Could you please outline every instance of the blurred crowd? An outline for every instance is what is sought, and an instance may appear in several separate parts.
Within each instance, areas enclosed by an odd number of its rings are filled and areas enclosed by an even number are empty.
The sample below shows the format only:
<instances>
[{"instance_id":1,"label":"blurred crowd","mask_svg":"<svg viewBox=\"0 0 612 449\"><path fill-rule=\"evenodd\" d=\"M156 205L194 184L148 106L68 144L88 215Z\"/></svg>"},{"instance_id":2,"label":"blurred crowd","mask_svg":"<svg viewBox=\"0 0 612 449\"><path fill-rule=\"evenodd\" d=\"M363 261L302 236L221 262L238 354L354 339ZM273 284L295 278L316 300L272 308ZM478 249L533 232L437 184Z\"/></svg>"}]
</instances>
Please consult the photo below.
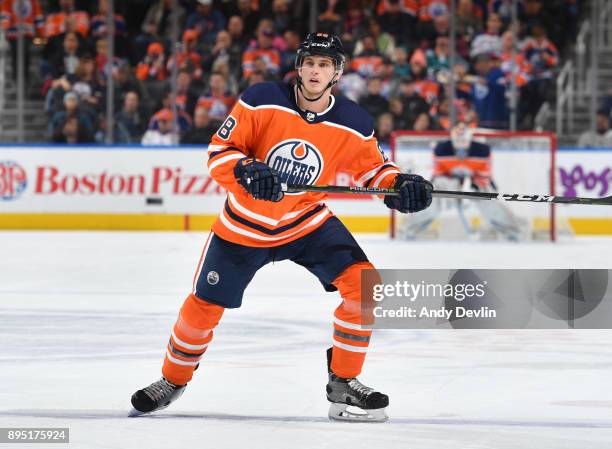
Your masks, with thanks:
<instances>
[{"instance_id":1,"label":"blurred crowd","mask_svg":"<svg viewBox=\"0 0 612 449\"><path fill-rule=\"evenodd\" d=\"M308 31L310 0L139 0L114 2L114 51L108 51L108 0L64 0L43 2L44 10L37 0L1 0L1 22L6 31L15 61L17 4L27 5L22 11L28 65L32 41L45 43L39 72L44 82L45 111L49 118L48 135L51 142L103 142L106 131L106 84L110 76L114 81L114 140L118 143L170 144L175 143L207 143L244 89L263 80L295 80L294 60L299 44ZM449 129L450 77L455 78L458 119L472 126L508 129L510 84L514 75L519 91L518 116L520 129L530 129L541 105L554 97L554 78L559 66L560 55L575 38L578 15L578 0L518 0L518 35L511 32L512 0L457 0L455 13L457 33L455 67L449 65L450 0L318 0L317 29L340 35L348 54L343 76L334 91L359 103L373 115L379 140L385 144L394 129L416 130ZM511 54L516 42L518 70L511 71ZM176 75L176 98L169 81Z\"/></svg>"}]
</instances>

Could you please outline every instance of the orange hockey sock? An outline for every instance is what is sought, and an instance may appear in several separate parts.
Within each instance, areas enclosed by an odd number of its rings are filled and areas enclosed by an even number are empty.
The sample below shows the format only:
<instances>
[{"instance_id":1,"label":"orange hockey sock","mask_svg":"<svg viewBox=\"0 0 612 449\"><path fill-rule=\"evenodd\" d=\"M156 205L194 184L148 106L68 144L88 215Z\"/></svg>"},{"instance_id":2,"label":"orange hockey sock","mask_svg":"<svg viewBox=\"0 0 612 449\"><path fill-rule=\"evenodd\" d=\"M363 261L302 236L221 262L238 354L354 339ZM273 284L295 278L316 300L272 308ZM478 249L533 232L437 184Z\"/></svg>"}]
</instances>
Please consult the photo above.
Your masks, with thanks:
<instances>
[{"instance_id":1,"label":"orange hockey sock","mask_svg":"<svg viewBox=\"0 0 612 449\"><path fill-rule=\"evenodd\" d=\"M361 282L361 270L374 269L372 264L368 262L359 262L350 266L335 279L333 283L338 289L342 297L343 301L334 313L334 324L333 347L331 369L337 375L344 378L350 378L358 376L362 368L372 332L371 330L363 330L361 326L364 322L362 311Z\"/></svg>"},{"instance_id":2,"label":"orange hockey sock","mask_svg":"<svg viewBox=\"0 0 612 449\"><path fill-rule=\"evenodd\" d=\"M190 381L194 372L213 337L213 330L217 325L224 311L223 307L208 302L190 293L180 310L178 318L174 326L167 349L162 370L163 375L168 381L177 385L183 385Z\"/></svg>"}]
</instances>

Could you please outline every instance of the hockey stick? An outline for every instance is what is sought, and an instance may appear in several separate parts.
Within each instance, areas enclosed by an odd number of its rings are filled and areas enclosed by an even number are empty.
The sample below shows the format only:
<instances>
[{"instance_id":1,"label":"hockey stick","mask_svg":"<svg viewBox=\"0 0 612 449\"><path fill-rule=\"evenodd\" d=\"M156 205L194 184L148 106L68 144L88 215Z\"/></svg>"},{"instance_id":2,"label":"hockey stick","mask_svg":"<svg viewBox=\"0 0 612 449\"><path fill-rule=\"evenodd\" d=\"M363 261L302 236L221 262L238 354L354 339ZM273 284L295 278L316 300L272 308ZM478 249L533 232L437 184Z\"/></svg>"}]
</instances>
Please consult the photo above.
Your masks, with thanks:
<instances>
[{"instance_id":1,"label":"hockey stick","mask_svg":"<svg viewBox=\"0 0 612 449\"><path fill-rule=\"evenodd\" d=\"M508 194L492 192L470 192L437 190L433 190L432 195L438 198L469 199L482 200L497 200L515 202L524 202L547 203L594 205L612 205L612 196L601 198L569 197L561 196L541 195ZM282 183L282 190L287 193L310 192L353 194L382 195L398 196L399 192L393 189L373 187L328 186L295 184L288 184Z\"/></svg>"}]
</instances>

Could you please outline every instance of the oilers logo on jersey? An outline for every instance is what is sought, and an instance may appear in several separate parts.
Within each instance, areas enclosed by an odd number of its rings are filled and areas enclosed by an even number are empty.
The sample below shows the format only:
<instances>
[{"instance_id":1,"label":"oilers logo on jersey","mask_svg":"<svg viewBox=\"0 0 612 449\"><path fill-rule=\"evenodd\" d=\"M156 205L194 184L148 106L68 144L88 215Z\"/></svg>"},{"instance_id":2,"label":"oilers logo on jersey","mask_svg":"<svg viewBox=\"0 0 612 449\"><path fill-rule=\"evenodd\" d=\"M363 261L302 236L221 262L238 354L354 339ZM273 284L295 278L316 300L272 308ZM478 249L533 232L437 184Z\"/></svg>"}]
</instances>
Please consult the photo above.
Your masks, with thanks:
<instances>
[{"instance_id":1,"label":"oilers logo on jersey","mask_svg":"<svg viewBox=\"0 0 612 449\"><path fill-rule=\"evenodd\" d=\"M323 159L320 151L311 143L307 141L299 139L290 139L282 142L276 145L268 154L266 158L266 163L279 172L281 178L281 182L291 184L304 184L313 185L318 180L323 168Z\"/></svg>"}]
</instances>

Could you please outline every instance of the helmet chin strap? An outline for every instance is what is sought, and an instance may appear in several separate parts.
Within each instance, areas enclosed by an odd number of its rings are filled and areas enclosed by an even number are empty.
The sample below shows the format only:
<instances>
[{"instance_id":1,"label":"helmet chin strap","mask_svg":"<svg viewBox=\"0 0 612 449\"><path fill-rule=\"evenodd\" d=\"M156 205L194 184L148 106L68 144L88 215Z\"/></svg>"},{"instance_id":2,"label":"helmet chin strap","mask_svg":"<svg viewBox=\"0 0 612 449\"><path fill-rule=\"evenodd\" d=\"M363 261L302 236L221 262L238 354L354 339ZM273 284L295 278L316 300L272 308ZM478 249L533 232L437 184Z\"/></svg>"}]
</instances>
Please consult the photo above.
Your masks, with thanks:
<instances>
[{"instance_id":1,"label":"helmet chin strap","mask_svg":"<svg viewBox=\"0 0 612 449\"><path fill-rule=\"evenodd\" d=\"M331 80L323 91L318 97L313 99L306 97L302 89L302 79L298 72L298 74L297 78L298 84L298 89L305 100L309 102L314 102L319 100L324 95L327 90L332 88L338 81L335 79L338 73L337 71L335 75L334 74L334 79Z\"/></svg>"}]
</instances>

